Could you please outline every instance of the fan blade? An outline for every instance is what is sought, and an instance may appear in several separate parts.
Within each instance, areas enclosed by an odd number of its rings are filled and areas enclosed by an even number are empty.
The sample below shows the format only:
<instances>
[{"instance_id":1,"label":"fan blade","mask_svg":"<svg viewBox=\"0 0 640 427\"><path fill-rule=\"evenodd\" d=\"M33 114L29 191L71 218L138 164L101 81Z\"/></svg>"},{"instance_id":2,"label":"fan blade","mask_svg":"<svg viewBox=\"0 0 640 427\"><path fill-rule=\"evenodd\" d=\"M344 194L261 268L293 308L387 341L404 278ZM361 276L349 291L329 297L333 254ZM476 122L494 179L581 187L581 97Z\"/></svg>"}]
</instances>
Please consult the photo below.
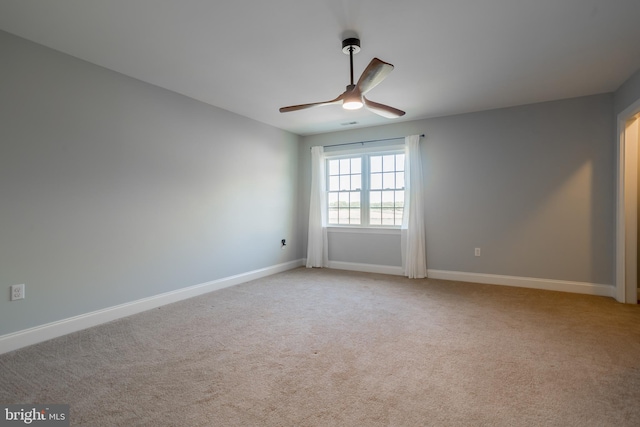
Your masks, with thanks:
<instances>
[{"instance_id":1,"label":"fan blade","mask_svg":"<svg viewBox=\"0 0 640 427\"><path fill-rule=\"evenodd\" d=\"M375 113L381 116L392 119L397 118L402 116L406 113L401 110L382 104L374 102L369 100L363 96L363 100L366 108Z\"/></svg>"},{"instance_id":2,"label":"fan blade","mask_svg":"<svg viewBox=\"0 0 640 427\"><path fill-rule=\"evenodd\" d=\"M344 93L334 99L329 101L313 103L296 105L285 107L280 108L279 111L282 113L300 110L315 107L329 105L338 103L343 101Z\"/></svg>"},{"instance_id":3,"label":"fan blade","mask_svg":"<svg viewBox=\"0 0 640 427\"><path fill-rule=\"evenodd\" d=\"M385 79L390 72L394 69L393 65L385 62L377 58L373 58L362 74L356 85L363 95L372 89Z\"/></svg>"}]
</instances>

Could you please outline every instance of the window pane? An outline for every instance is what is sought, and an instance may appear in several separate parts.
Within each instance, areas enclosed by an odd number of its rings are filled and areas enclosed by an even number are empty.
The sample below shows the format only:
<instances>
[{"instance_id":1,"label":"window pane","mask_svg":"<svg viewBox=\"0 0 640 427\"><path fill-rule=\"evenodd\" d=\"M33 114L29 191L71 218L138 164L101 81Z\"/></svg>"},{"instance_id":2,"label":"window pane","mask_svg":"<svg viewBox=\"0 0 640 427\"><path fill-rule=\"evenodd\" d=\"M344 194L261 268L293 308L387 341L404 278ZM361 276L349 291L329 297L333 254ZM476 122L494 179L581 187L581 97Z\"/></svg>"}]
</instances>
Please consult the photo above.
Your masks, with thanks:
<instances>
[{"instance_id":1,"label":"window pane","mask_svg":"<svg viewBox=\"0 0 640 427\"><path fill-rule=\"evenodd\" d=\"M382 225L382 212L381 208L382 204L382 191L371 191L369 194L369 207L370 205L369 214L369 225ZM380 178L381 174L375 174Z\"/></svg>"},{"instance_id":2,"label":"window pane","mask_svg":"<svg viewBox=\"0 0 640 427\"><path fill-rule=\"evenodd\" d=\"M394 189L395 187L395 173L391 172L386 172L382 174L383 176L383 183L382 188L385 189Z\"/></svg>"},{"instance_id":3,"label":"window pane","mask_svg":"<svg viewBox=\"0 0 640 427\"><path fill-rule=\"evenodd\" d=\"M382 219L381 212L381 208L373 209L374 208L370 209L370 220L369 218L370 225L381 225L381 217Z\"/></svg>"},{"instance_id":4,"label":"window pane","mask_svg":"<svg viewBox=\"0 0 640 427\"><path fill-rule=\"evenodd\" d=\"M404 207L404 196L405 194L403 190L401 190L395 192L395 205L397 208L400 207Z\"/></svg>"},{"instance_id":5,"label":"window pane","mask_svg":"<svg viewBox=\"0 0 640 427\"><path fill-rule=\"evenodd\" d=\"M359 157L357 158L352 158L351 161L351 173L354 174L360 174L361 172L361 158Z\"/></svg>"},{"instance_id":6,"label":"window pane","mask_svg":"<svg viewBox=\"0 0 640 427\"><path fill-rule=\"evenodd\" d=\"M349 206L349 193L344 192L340 192L339 195L339 204L340 208L348 208Z\"/></svg>"},{"instance_id":7,"label":"window pane","mask_svg":"<svg viewBox=\"0 0 640 427\"><path fill-rule=\"evenodd\" d=\"M341 224L349 224L349 209L339 209L339 216L338 223Z\"/></svg>"},{"instance_id":8,"label":"window pane","mask_svg":"<svg viewBox=\"0 0 640 427\"><path fill-rule=\"evenodd\" d=\"M351 185L350 189L353 191L359 191L361 186L361 176L359 175L351 175Z\"/></svg>"},{"instance_id":9,"label":"window pane","mask_svg":"<svg viewBox=\"0 0 640 427\"><path fill-rule=\"evenodd\" d=\"M371 168L371 172L381 172L382 170L382 157L380 156L371 156L370 159Z\"/></svg>"},{"instance_id":10,"label":"window pane","mask_svg":"<svg viewBox=\"0 0 640 427\"><path fill-rule=\"evenodd\" d=\"M394 216L394 209L392 208L383 208L382 211L382 225L395 225Z\"/></svg>"},{"instance_id":11,"label":"window pane","mask_svg":"<svg viewBox=\"0 0 640 427\"><path fill-rule=\"evenodd\" d=\"M396 171L404 171L405 154L399 154L397 155L396 156L396 168L395 166Z\"/></svg>"},{"instance_id":12,"label":"window pane","mask_svg":"<svg viewBox=\"0 0 640 427\"><path fill-rule=\"evenodd\" d=\"M358 192L351 192L350 195L350 207L353 208L359 208L360 206L361 201L360 200L360 193Z\"/></svg>"},{"instance_id":13,"label":"window pane","mask_svg":"<svg viewBox=\"0 0 640 427\"><path fill-rule=\"evenodd\" d=\"M336 208L330 208L328 212L328 222L331 224L337 224L338 222L338 209Z\"/></svg>"},{"instance_id":14,"label":"window pane","mask_svg":"<svg viewBox=\"0 0 640 427\"><path fill-rule=\"evenodd\" d=\"M361 223L360 218L360 209L350 209L350 224L359 224Z\"/></svg>"},{"instance_id":15,"label":"window pane","mask_svg":"<svg viewBox=\"0 0 640 427\"><path fill-rule=\"evenodd\" d=\"M390 171L394 171L395 167L395 156L393 155L386 155L384 156L383 157L383 171L386 172Z\"/></svg>"},{"instance_id":16,"label":"window pane","mask_svg":"<svg viewBox=\"0 0 640 427\"><path fill-rule=\"evenodd\" d=\"M338 206L338 193L329 193L328 196L328 206L331 208L337 208Z\"/></svg>"},{"instance_id":17,"label":"window pane","mask_svg":"<svg viewBox=\"0 0 640 427\"><path fill-rule=\"evenodd\" d=\"M341 159L340 162L340 174L349 174L350 172L350 159Z\"/></svg>"},{"instance_id":18,"label":"window pane","mask_svg":"<svg viewBox=\"0 0 640 427\"><path fill-rule=\"evenodd\" d=\"M394 188L404 188L405 186L404 176L405 176L404 172L396 172L396 187Z\"/></svg>"},{"instance_id":19,"label":"window pane","mask_svg":"<svg viewBox=\"0 0 640 427\"><path fill-rule=\"evenodd\" d=\"M340 184L339 189L342 191L351 189L350 176L351 175L342 175L338 178L340 178Z\"/></svg>"},{"instance_id":20,"label":"window pane","mask_svg":"<svg viewBox=\"0 0 640 427\"><path fill-rule=\"evenodd\" d=\"M332 175L338 175L339 173L339 161L337 160L329 160L329 174Z\"/></svg>"},{"instance_id":21,"label":"window pane","mask_svg":"<svg viewBox=\"0 0 640 427\"><path fill-rule=\"evenodd\" d=\"M352 175L351 180L351 190L361 190L362 188L361 175Z\"/></svg>"},{"instance_id":22,"label":"window pane","mask_svg":"<svg viewBox=\"0 0 640 427\"><path fill-rule=\"evenodd\" d=\"M401 208L396 208L395 211L395 225L402 225L403 211L403 209Z\"/></svg>"},{"instance_id":23,"label":"window pane","mask_svg":"<svg viewBox=\"0 0 640 427\"><path fill-rule=\"evenodd\" d=\"M380 191L371 191L370 194L370 206L373 207L380 207L381 205L382 200L382 196Z\"/></svg>"},{"instance_id":24,"label":"window pane","mask_svg":"<svg viewBox=\"0 0 640 427\"><path fill-rule=\"evenodd\" d=\"M382 194L382 202L383 206L388 207L393 207L394 205L394 193L396 192L390 191L383 191Z\"/></svg>"},{"instance_id":25,"label":"window pane","mask_svg":"<svg viewBox=\"0 0 640 427\"><path fill-rule=\"evenodd\" d=\"M340 189L339 186L339 176L330 176L329 185L329 191L337 191Z\"/></svg>"},{"instance_id":26,"label":"window pane","mask_svg":"<svg viewBox=\"0 0 640 427\"><path fill-rule=\"evenodd\" d=\"M377 189L382 189L382 174L380 173L374 173L376 174L371 174L370 184L370 188L374 190Z\"/></svg>"}]
</instances>

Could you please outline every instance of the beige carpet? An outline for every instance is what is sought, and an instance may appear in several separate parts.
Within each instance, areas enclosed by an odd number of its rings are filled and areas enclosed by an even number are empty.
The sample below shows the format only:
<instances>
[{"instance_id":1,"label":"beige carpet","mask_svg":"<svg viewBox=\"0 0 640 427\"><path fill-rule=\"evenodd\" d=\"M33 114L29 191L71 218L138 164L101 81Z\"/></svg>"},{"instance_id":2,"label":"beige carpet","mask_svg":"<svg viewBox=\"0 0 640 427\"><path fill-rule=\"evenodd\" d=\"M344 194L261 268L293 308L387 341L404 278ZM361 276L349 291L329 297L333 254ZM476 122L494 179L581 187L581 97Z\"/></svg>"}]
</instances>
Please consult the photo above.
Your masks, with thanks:
<instances>
[{"instance_id":1,"label":"beige carpet","mask_svg":"<svg viewBox=\"0 0 640 427\"><path fill-rule=\"evenodd\" d=\"M640 426L640 309L608 298L437 280L413 280L390 276L301 268L177 303L0 356L0 403L70 403L72 425L97 426Z\"/></svg>"}]
</instances>

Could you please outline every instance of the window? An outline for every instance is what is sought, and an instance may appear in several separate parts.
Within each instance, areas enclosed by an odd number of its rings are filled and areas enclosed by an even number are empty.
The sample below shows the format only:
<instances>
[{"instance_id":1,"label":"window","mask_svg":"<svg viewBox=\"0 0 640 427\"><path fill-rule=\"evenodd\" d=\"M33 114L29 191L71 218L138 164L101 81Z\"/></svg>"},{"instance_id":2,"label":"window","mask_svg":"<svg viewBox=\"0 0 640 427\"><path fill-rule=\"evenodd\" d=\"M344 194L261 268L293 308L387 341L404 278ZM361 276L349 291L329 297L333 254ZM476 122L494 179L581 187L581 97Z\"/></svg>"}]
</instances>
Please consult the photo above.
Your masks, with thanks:
<instances>
[{"instance_id":1,"label":"window","mask_svg":"<svg viewBox=\"0 0 640 427\"><path fill-rule=\"evenodd\" d=\"M405 156L402 151L394 151L379 153L371 153L328 158L326 163L327 189L328 225L334 225L379 226L396 227L401 225L404 206L404 168Z\"/></svg>"}]
</instances>

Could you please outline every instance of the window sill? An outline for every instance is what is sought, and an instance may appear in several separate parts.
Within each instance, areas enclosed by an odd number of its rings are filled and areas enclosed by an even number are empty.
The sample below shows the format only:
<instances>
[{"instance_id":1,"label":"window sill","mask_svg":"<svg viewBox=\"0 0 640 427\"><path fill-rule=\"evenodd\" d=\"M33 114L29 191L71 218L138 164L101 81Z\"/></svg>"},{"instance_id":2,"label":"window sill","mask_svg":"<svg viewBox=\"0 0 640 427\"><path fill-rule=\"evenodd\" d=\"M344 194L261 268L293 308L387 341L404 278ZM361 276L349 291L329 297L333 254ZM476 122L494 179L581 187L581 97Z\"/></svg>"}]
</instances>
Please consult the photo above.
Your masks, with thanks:
<instances>
[{"instance_id":1,"label":"window sill","mask_svg":"<svg viewBox=\"0 0 640 427\"><path fill-rule=\"evenodd\" d=\"M327 233L341 233L364 234L384 234L399 235L401 231L401 227L364 227L342 226L327 226Z\"/></svg>"}]
</instances>

